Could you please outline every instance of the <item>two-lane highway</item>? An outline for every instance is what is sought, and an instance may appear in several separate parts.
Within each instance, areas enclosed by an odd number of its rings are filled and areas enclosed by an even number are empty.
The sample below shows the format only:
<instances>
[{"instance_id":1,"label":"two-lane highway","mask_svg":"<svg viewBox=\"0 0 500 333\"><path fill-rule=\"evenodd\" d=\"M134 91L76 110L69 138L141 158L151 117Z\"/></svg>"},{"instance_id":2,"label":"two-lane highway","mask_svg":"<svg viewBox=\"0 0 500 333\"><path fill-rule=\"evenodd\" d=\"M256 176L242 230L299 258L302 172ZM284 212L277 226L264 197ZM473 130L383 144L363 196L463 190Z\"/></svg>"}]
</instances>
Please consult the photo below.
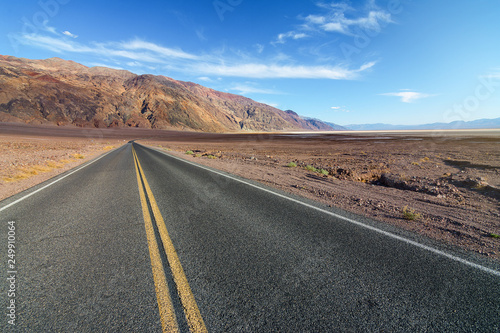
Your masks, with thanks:
<instances>
[{"instance_id":1,"label":"two-lane highway","mask_svg":"<svg viewBox=\"0 0 500 333\"><path fill-rule=\"evenodd\" d=\"M129 143L45 188L49 182L0 203L1 247L4 251L2 267L7 267L8 222L14 222L16 227L16 296L10 298L7 270L2 269L2 299L5 315L0 325L4 330L41 332L50 331L72 332L115 331L153 332L162 330L231 332L236 331L267 332L411 331L496 332L500 330L500 273L496 264L477 264L454 253L423 245L419 241L388 232L386 227L375 222L355 217L343 218L314 204L179 159L135 143ZM7 306L13 298L16 306L15 327L8 323ZM40 188L44 188L27 198L22 198Z\"/></svg>"}]
</instances>

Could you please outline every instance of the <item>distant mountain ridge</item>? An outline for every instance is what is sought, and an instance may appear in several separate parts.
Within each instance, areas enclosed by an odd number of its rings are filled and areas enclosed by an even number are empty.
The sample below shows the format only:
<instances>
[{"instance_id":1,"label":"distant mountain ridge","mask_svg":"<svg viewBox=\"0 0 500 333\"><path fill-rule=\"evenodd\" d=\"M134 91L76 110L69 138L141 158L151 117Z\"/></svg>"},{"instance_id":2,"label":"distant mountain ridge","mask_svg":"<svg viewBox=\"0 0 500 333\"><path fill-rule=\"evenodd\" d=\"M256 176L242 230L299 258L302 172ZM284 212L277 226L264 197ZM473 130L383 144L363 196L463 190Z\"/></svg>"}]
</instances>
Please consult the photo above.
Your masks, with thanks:
<instances>
[{"instance_id":1,"label":"distant mountain ridge","mask_svg":"<svg viewBox=\"0 0 500 333\"><path fill-rule=\"evenodd\" d=\"M395 125L379 123L373 124L359 124L345 125L345 127L351 130L358 131L381 130L437 130L441 129L445 130L462 129L493 129L500 128L500 118L496 118L494 119L480 119L472 121L456 121L448 123L436 123L417 125Z\"/></svg>"},{"instance_id":2,"label":"distant mountain ridge","mask_svg":"<svg viewBox=\"0 0 500 333\"><path fill-rule=\"evenodd\" d=\"M83 127L135 127L165 129L181 129L211 132L244 131L267 131L334 130L331 126L319 120L312 121L302 117L294 112L286 112L242 96L218 91L190 82L184 82L163 76L147 75L137 75L127 71L100 67L87 67L76 62L53 58L42 60L32 60L0 55L0 122L21 122L35 124L73 125Z\"/></svg>"}]
</instances>

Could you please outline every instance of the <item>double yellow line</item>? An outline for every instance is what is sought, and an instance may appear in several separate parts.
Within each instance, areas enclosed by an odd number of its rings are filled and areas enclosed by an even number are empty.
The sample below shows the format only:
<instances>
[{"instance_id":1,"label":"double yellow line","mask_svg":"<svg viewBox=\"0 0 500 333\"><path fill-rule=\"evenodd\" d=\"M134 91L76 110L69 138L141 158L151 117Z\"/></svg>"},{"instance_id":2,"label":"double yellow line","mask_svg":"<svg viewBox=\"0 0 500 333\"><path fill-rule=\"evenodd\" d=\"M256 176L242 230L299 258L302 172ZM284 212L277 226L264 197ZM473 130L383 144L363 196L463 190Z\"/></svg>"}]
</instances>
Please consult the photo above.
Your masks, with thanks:
<instances>
[{"instance_id":1,"label":"double yellow line","mask_svg":"<svg viewBox=\"0 0 500 333\"><path fill-rule=\"evenodd\" d=\"M167 231L164 221L152 192L150 188L134 148L132 145L132 150L144 219L155 287L163 332L179 332L176 316L166 278L164 267L161 259L160 252L156 239L148 203L149 202L153 215L166 255L170 268L189 328L191 332L207 332L204 322L193 295L175 249Z\"/></svg>"}]
</instances>

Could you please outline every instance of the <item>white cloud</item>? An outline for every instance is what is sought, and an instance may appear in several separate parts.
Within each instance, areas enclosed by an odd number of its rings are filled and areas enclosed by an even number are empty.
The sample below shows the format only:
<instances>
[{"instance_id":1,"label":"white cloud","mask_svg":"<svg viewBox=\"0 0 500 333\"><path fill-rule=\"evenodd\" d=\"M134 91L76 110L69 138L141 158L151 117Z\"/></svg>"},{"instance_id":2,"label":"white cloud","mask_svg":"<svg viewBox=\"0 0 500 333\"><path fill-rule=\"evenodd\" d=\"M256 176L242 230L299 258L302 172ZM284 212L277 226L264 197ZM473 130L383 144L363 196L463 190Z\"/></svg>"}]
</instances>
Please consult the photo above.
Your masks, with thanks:
<instances>
[{"instance_id":1,"label":"white cloud","mask_svg":"<svg viewBox=\"0 0 500 333\"><path fill-rule=\"evenodd\" d=\"M362 65L358 71L359 72L361 72L365 70L369 69L375 65L376 63L377 62L373 61Z\"/></svg>"},{"instance_id":2,"label":"white cloud","mask_svg":"<svg viewBox=\"0 0 500 333\"><path fill-rule=\"evenodd\" d=\"M193 68L194 71L201 73L222 76L242 77L253 78L279 78L312 79L322 79L347 80L356 78L359 73L374 65L374 63L363 65L360 69L352 70L340 67L317 66L275 65L271 65L255 63L250 63L234 65L225 65L205 63L198 63Z\"/></svg>"},{"instance_id":3,"label":"white cloud","mask_svg":"<svg viewBox=\"0 0 500 333\"><path fill-rule=\"evenodd\" d=\"M430 97L435 95L433 95L410 91L400 91L402 92L385 93L380 95L387 96L391 96L400 97L402 102L407 103L411 103L419 99Z\"/></svg>"},{"instance_id":4,"label":"white cloud","mask_svg":"<svg viewBox=\"0 0 500 333\"><path fill-rule=\"evenodd\" d=\"M212 82L214 81L210 78L205 76L201 77L198 77L198 81L199 80L207 82Z\"/></svg>"},{"instance_id":5,"label":"white cloud","mask_svg":"<svg viewBox=\"0 0 500 333\"><path fill-rule=\"evenodd\" d=\"M78 35L75 35L68 31L64 31L61 33L69 37L77 39L75 38L78 38Z\"/></svg>"},{"instance_id":6,"label":"white cloud","mask_svg":"<svg viewBox=\"0 0 500 333\"><path fill-rule=\"evenodd\" d=\"M272 43L284 44L287 39L292 39L296 40L308 37L308 35L304 33L300 32L298 32L290 31L290 32L279 34L275 42Z\"/></svg>"},{"instance_id":7,"label":"white cloud","mask_svg":"<svg viewBox=\"0 0 500 333\"><path fill-rule=\"evenodd\" d=\"M283 44L288 39L300 39L293 37L308 33L306 37L310 37L311 32L324 33L338 33L346 35L356 35L356 29L375 31L379 31L384 24L392 23L391 14L386 11L380 9L375 5L374 1L369 1L367 7L368 11L361 12L350 7L346 4L342 3L331 3L333 4L318 3L317 6L322 9L322 14L311 14L305 17L299 18L304 22L297 29L285 33L279 34L276 40L273 44L278 43Z\"/></svg>"},{"instance_id":8,"label":"white cloud","mask_svg":"<svg viewBox=\"0 0 500 333\"><path fill-rule=\"evenodd\" d=\"M279 94L281 93L270 89L266 89L258 88L254 86L251 84L238 84L229 89L229 90L237 92L237 93L242 95L251 94Z\"/></svg>"},{"instance_id":9,"label":"white cloud","mask_svg":"<svg viewBox=\"0 0 500 333\"><path fill-rule=\"evenodd\" d=\"M305 18L306 22L314 24L319 24L317 25L325 24L326 18L323 16L314 15L310 15Z\"/></svg>"},{"instance_id":10,"label":"white cloud","mask_svg":"<svg viewBox=\"0 0 500 333\"><path fill-rule=\"evenodd\" d=\"M329 32L333 32L346 33L346 27L342 24L339 22L331 22L321 25L321 28L325 31Z\"/></svg>"},{"instance_id":11,"label":"white cloud","mask_svg":"<svg viewBox=\"0 0 500 333\"><path fill-rule=\"evenodd\" d=\"M199 57L179 50L164 47L148 42L137 39L127 42L122 42L94 43L91 45L86 45L70 40L66 40L55 37L33 34L24 34L17 38L21 44L48 49L58 53L66 52L77 53L84 53L102 56L112 57L112 56L125 58L127 59L155 63L167 63L172 59L182 59L195 60Z\"/></svg>"},{"instance_id":12,"label":"white cloud","mask_svg":"<svg viewBox=\"0 0 500 333\"><path fill-rule=\"evenodd\" d=\"M330 108L335 112L345 112L347 113L352 112L344 107L346 106L335 106Z\"/></svg>"},{"instance_id":13,"label":"white cloud","mask_svg":"<svg viewBox=\"0 0 500 333\"><path fill-rule=\"evenodd\" d=\"M344 17L339 18L337 22L341 24L345 31L349 31L350 27L355 26L359 27L363 29L369 30L373 30L377 31L381 29L381 23L390 23L392 22L390 14L382 11L370 11L368 16L355 19L347 19Z\"/></svg>"},{"instance_id":14,"label":"white cloud","mask_svg":"<svg viewBox=\"0 0 500 333\"><path fill-rule=\"evenodd\" d=\"M18 40L23 44L48 49L58 53L66 52L81 53L87 53L96 52L95 48L88 47L72 41L58 38L34 34L23 34Z\"/></svg>"},{"instance_id":15,"label":"white cloud","mask_svg":"<svg viewBox=\"0 0 500 333\"><path fill-rule=\"evenodd\" d=\"M263 101L257 101L260 103L268 105L272 107L277 108L279 107L279 104L278 103Z\"/></svg>"},{"instance_id":16,"label":"white cloud","mask_svg":"<svg viewBox=\"0 0 500 333\"><path fill-rule=\"evenodd\" d=\"M132 67L142 67L144 66L140 63L136 61L130 61L132 62L127 62L127 66Z\"/></svg>"},{"instance_id":17,"label":"white cloud","mask_svg":"<svg viewBox=\"0 0 500 333\"><path fill-rule=\"evenodd\" d=\"M360 73L374 66L375 62L364 63L358 70L340 66L328 66L296 65L291 58L281 53L275 58L264 63L248 57L238 57L231 59L226 58L223 54L216 54L194 55L179 49L169 48L153 43L138 39L130 41L83 44L70 39L32 34L25 34L18 36L19 42L25 45L47 49L59 53L82 53L115 62L119 60L130 64L131 67L147 63L154 66L161 66L165 69L207 77L213 76L220 77L272 78L319 79L349 80L357 78Z\"/></svg>"},{"instance_id":18,"label":"white cloud","mask_svg":"<svg viewBox=\"0 0 500 333\"><path fill-rule=\"evenodd\" d=\"M120 43L119 47L120 46L126 49L131 50L143 50L150 51L157 54L159 56L169 58L175 58L190 59L194 60L199 58L198 56L187 53L181 50L172 49L163 47L155 44L137 39L133 40L134 41Z\"/></svg>"}]
</instances>

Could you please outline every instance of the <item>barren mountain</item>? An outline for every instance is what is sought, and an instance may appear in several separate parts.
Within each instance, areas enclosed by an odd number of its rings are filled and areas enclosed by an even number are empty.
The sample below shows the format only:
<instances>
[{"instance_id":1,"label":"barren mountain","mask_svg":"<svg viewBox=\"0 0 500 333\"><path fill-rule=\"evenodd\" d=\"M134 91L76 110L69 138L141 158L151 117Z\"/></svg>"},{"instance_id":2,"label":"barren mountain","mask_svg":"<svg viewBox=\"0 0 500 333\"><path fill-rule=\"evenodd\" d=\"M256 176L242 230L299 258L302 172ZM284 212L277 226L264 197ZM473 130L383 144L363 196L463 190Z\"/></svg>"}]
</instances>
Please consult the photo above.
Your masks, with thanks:
<instances>
[{"instance_id":1,"label":"barren mountain","mask_svg":"<svg viewBox=\"0 0 500 333\"><path fill-rule=\"evenodd\" d=\"M52 123L59 125L74 125L84 127L120 127L124 126L165 129L174 128L213 132L235 131L318 130L334 130L322 121L310 121L301 117L292 111L283 111L242 96L216 91L191 82L178 81L164 76L144 75L137 75L127 71L98 67L87 67L77 63L56 58L41 60L32 60L0 55L0 121L12 121L36 124Z\"/></svg>"}]
</instances>

